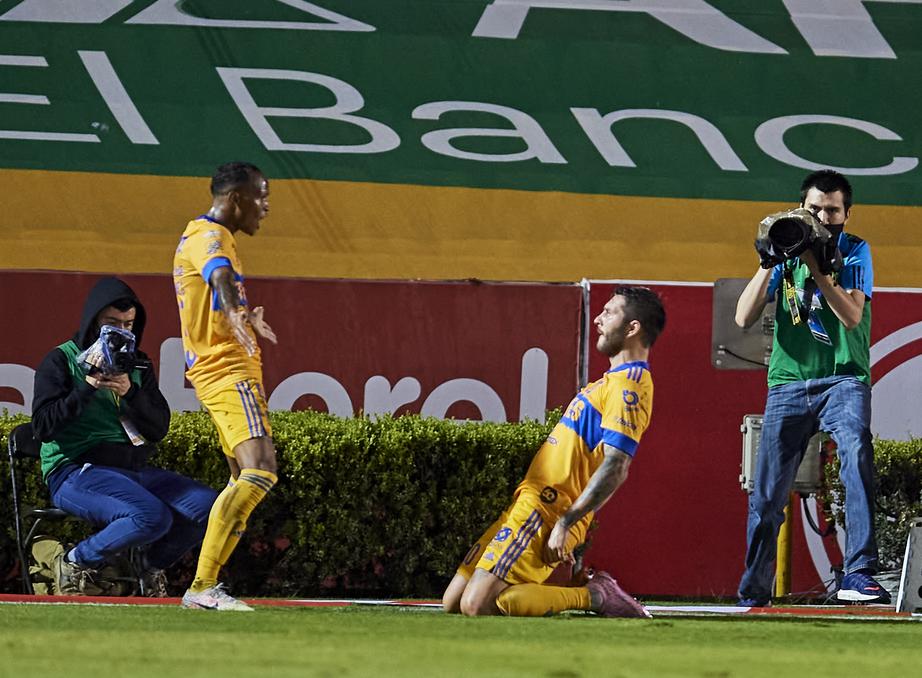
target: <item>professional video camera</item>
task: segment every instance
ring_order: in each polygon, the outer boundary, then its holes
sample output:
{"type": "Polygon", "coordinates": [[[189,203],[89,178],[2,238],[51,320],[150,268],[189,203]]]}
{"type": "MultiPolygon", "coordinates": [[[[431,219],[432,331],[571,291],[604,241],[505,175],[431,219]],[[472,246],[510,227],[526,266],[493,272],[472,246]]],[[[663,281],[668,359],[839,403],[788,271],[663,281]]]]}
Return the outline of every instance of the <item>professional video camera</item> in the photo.
{"type": "Polygon", "coordinates": [[[100,375],[109,376],[118,374],[127,373],[136,368],[147,368],[147,362],[139,359],[135,351],[136,341],[133,332],[108,325],[103,325],[100,329],[100,336],[93,344],[77,356],[78,363],[83,371],[88,375],[100,375]]]}
{"type": "Polygon", "coordinates": [[[761,266],[767,269],[790,259],[796,258],[805,251],[810,250],[814,253],[822,273],[829,274],[839,270],[842,265],[842,257],[837,245],[837,240],[827,228],[821,224],[809,210],[802,207],[772,214],[766,217],[760,222],[755,246],[761,258],[761,266]]]}

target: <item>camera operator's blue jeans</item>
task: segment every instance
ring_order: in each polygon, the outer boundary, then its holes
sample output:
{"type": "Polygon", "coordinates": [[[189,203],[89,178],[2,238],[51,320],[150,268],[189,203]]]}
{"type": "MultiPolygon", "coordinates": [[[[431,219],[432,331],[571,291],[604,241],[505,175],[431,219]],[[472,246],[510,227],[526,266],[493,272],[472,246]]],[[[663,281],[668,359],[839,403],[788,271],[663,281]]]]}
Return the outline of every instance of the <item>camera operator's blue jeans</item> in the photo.
{"type": "Polygon", "coordinates": [[[874,575],[878,565],[878,551],[874,531],[874,475],[872,439],[870,431],[871,389],[852,376],[836,376],[775,386],[769,389],[761,433],[753,493],[749,499],[745,569],[739,588],[739,597],[766,601],[770,599],[777,551],[777,538],[797,470],[810,437],[819,430],[827,432],[836,443],[841,466],[840,477],[845,488],[846,548],[844,567],[846,574],[863,569],[874,575]]]}
{"type": "Polygon", "coordinates": [[[109,557],[136,546],[150,545],[147,555],[147,566],[163,569],[171,565],[203,539],[211,507],[217,495],[213,489],[176,473],[148,466],[137,471],[91,464],[81,466],[69,464],[55,471],[48,479],[53,503],[65,511],[103,529],[76,545],[75,560],[81,565],[95,567],[102,565],[109,557]]]}

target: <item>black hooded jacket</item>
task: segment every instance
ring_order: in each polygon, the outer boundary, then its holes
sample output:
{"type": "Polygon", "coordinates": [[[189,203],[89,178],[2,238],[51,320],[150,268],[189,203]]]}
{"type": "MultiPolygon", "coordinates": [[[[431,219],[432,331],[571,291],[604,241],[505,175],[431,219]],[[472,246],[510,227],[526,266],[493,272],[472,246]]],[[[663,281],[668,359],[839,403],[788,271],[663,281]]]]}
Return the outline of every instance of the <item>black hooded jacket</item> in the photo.
{"type": "MultiPolygon", "coordinates": [[[[95,388],[86,382],[75,384],[65,353],[56,347],[45,356],[35,374],[32,414],[32,421],[36,439],[43,441],[55,440],[57,434],[71,422],[77,420],[96,392],[95,388]]],[[[169,405],[160,390],[152,365],[141,371],[141,386],[134,384],[121,400],[121,410],[135,425],[142,436],[149,442],[158,442],[164,438],[168,430],[170,419],[169,405]]],[[[90,292],[84,306],[80,327],[73,340],[81,350],[88,348],[98,337],[98,329],[95,325],[95,320],[100,311],[122,299],[131,299],[137,311],[132,331],[136,338],[137,357],[151,364],[140,348],[147,317],[145,309],[131,288],[116,277],[100,279],[90,292]]]]}

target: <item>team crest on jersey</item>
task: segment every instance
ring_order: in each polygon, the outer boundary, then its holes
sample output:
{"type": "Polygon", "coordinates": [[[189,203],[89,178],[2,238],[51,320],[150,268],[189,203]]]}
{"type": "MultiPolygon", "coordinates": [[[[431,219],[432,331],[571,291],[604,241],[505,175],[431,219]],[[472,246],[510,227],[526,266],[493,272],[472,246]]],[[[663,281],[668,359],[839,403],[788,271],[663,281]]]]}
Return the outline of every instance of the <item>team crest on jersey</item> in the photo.
{"type": "Polygon", "coordinates": [[[558,494],[557,490],[554,488],[549,486],[545,486],[542,490],[540,494],[540,498],[544,503],[551,504],[555,502],[557,498],[558,494]]]}
{"type": "Polygon", "coordinates": [[[503,542],[508,539],[512,532],[511,528],[504,526],[499,530],[493,540],[499,542],[503,542]]]}

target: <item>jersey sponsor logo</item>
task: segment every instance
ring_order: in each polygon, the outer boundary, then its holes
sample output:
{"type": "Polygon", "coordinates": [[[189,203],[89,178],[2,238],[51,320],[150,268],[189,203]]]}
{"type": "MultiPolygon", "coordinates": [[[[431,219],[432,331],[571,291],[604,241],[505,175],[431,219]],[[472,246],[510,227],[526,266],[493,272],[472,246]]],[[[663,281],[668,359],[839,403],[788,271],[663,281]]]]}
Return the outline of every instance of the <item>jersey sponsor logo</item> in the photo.
{"type": "Polygon", "coordinates": [[[628,389],[624,389],[622,393],[623,401],[625,404],[627,409],[631,410],[636,408],[639,402],[639,397],[636,391],[633,391],[628,389]]]}
{"type": "Polygon", "coordinates": [[[549,486],[545,486],[542,490],[540,494],[540,498],[543,503],[551,504],[555,502],[558,496],[558,491],[554,488],[549,486]]]}
{"type": "Polygon", "coordinates": [[[215,241],[208,244],[207,253],[211,255],[215,254],[221,251],[221,245],[220,241],[215,241]]]}
{"type": "Polygon", "coordinates": [[[614,422],[625,428],[632,430],[636,430],[637,426],[636,424],[627,420],[622,417],[617,417],[614,422]]]}
{"type": "Polygon", "coordinates": [[[499,530],[494,538],[494,541],[499,542],[503,542],[508,539],[512,532],[511,528],[504,526],[499,530]]]}
{"type": "Polygon", "coordinates": [[[547,441],[549,443],[553,445],[557,445],[558,441],[555,437],[551,435],[552,436],[548,436],[547,441]]]}
{"type": "Polygon", "coordinates": [[[465,565],[469,565],[474,562],[480,551],[481,547],[480,543],[475,543],[469,550],[465,556],[463,561],[465,565]]]}

